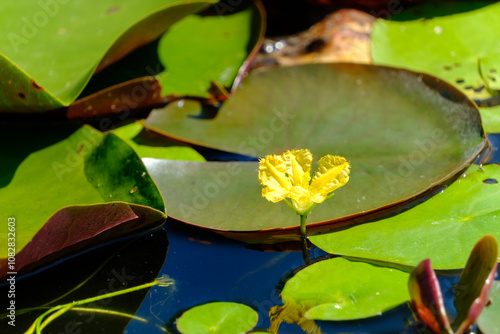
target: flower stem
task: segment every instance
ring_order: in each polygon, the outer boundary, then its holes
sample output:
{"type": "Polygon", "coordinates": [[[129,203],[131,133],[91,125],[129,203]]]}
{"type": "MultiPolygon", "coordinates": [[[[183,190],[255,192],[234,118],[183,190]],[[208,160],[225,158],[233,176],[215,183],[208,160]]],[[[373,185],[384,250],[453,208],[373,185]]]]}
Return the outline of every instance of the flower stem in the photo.
{"type": "Polygon", "coordinates": [[[306,221],[307,215],[300,215],[300,229],[302,238],[305,239],[307,238],[306,225],[306,221]]]}
{"type": "Polygon", "coordinates": [[[306,229],[306,221],[307,215],[300,215],[300,227],[302,246],[302,253],[304,261],[308,266],[310,264],[310,260],[308,250],[307,234],[306,229]]]}

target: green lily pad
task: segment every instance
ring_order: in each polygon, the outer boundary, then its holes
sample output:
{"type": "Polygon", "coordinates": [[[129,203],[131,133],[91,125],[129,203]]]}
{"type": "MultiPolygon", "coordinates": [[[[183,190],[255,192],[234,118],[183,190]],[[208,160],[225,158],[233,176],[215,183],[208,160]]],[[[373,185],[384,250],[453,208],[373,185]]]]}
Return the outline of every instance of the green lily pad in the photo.
{"type": "Polygon", "coordinates": [[[142,158],[147,157],[152,158],[176,160],[195,161],[205,161],[202,155],[192,148],[188,146],[168,139],[144,128],[140,123],[136,122],[112,130],[113,133],[128,143],[138,154],[142,158]]]}
{"type": "Polygon", "coordinates": [[[500,82],[496,79],[500,71],[500,58],[497,54],[500,46],[500,24],[496,18],[500,15],[500,4],[494,4],[469,12],[430,19],[401,22],[388,21],[379,19],[374,24],[371,36],[371,53],[374,64],[395,66],[432,74],[444,79],[453,84],[470,97],[476,99],[485,99],[498,94],[500,82]]]}
{"type": "MultiPolygon", "coordinates": [[[[63,207],[78,204],[92,204],[116,201],[120,201],[147,206],[165,212],[164,202],[155,184],[149,175],[141,160],[130,146],[113,134],[103,134],[89,126],[84,126],[78,129],[66,125],[60,126],[24,125],[20,127],[12,125],[2,125],[0,140],[5,143],[12,141],[13,145],[4,145],[0,152],[2,161],[0,177],[0,204],[4,221],[13,216],[16,220],[16,251],[20,252],[56,211],[63,207]]],[[[0,254],[5,255],[7,251],[7,243],[0,243],[0,254]]],[[[7,228],[0,232],[0,238],[7,239],[7,228]]]]}
{"type": "Polygon", "coordinates": [[[237,6],[230,4],[230,10],[224,10],[223,3],[218,3],[201,15],[192,15],[184,19],[166,32],[160,40],[158,48],[159,59],[166,69],[157,76],[162,86],[162,95],[191,96],[210,97],[208,91],[212,82],[230,88],[244,61],[256,46],[258,40],[263,37],[265,29],[261,11],[254,1],[239,1],[237,6]]]}
{"type": "Polygon", "coordinates": [[[479,317],[477,322],[480,329],[482,333],[487,334],[500,334],[500,324],[498,320],[500,316],[500,281],[494,281],[490,293],[491,302],[482,312],[479,317]]]}
{"type": "Polygon", "coordinates": [[[177,328],[182,334],[225,333],[223,334],[235,333],[244,333],[250,330],[257,324],[258,318],[258,313],[250,307],[242,304],[231,302],[214,302],[194,307],[183,313],[181,317],[177,320],[177,328]]]}
{"type": "Polygon", "coordinates": [[[273,307],[269,312],[272,320],[271,329],[276,332],[281,322],[299,323],[302,328],[314,326],[313,320],[348,320],[364,318],[378,315],[409,300],[407,284],[409,274],[396,269],[380,267],[367,263],[350,261],[342,258],[336,258],[317,262],[303,269],[287,281],[281,295],[285,305],[273,307]]]}
{"type": "MultiPolygon", "coordinates": [[[[213,119],[195,118],[202,112],[198,102],[182,100],[153,111],[145,122],[144,126],[174,139],[236,153],[259,157],[274,153],[280,154],[289,149],[309,148],[316,160],[327,154],[336,154],[346,157],[352,166],[349,184],[337,190],[335,197],[317,206],[308,218],[312,228],[309,232],[315,232],[315,223],[338,222],[368,214],[411,199],[445,183],[466,168],[484,148],[485,142],[477,109],[468,99],[452,87],[427,76],[391,68],[349,64],[315,64],[273,70],[251,74],[225,103],[213,119]]],[[[257,163],[216,163],[204,164],[149,161],[148,166],[169,204],[169,215],[182,221],[212,229],[244,232],[273,229],[278,234],[285,234],[287,226],[297,230],[299,219],[284,203],[272,204],[261,197],[261,187],[257,181],[257,163]],[[172,189],[185,189],[174,194],[172,189]]]]}
{"type": "Polygon", "coordinates": [[[494,106],[492,107],[481,107],[479,108],[481,115],[484,127],[485,132],[488,133],[500,133],[500,106],[494,106]]]}
{"type": "Polygon", "coordinates": [[[84,1],[42,1],[35,3],[30,0],[22,0],[14,2],[3,2],[0,8],[5,15],[0,24],[0,30],[6,32],[0,36],[0,66],[3,70],[0,98],[2,112],[40,112],[71,104],[81,92],[93,73],[121,58],[132,50],[153,40],[159,36],[171,25],[182,18],[207,6],[212,0],[201,0],[197,2],[149,0],[125,3],[114,0],[106,0],[95,3],[84,1]]]}
{"type": "Polygon", "coordinates": [[[478,239],[488,233],[500,239],[500,209],[497,198],[500,194],[500,165],[487,165],[482,167],[471,166],[466,173],[445,190],[423,203],[405,212],[383,220],[351,227],[340,231],[311,237],[310,240],[317,246],[330,253],[414,266],[424,259],[430,258],[434,269],[464,268],[470,251],[478,239]]]}

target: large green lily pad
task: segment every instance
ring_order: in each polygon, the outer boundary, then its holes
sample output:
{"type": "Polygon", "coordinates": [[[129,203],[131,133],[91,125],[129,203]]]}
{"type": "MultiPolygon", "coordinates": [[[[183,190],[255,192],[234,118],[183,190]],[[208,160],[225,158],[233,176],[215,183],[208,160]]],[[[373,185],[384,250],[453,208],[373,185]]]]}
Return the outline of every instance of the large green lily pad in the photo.
{"type": "MultiPolygon", "coordinates": [[[[448,182],[470,164],[484,148],[485,142],[477,109],[468,99],[452,87],[427,76],[391,68],[349,64],[315,64],[273,70],[251,75],[225,104],[214,119],[199,119],[200,105],[196,102],[181,100],[161,109],[154,110],[145,123],[145,127],[180,140],[232,152],[259,157],[296,148],[309,148],[316,160],[327,154],[336,154],[346,157],[352,166],[350,182],[337,191],[333,198],[316,207],[308,218],[314,233],[315,223],[341,221],[360,216],[406,201],[448,182]]],[[[205,164],[164,162],[156,160],[146,162],[169,205],[169,216],[197,225],[219,230],[252,231],[274,229],[277,234],[286,232],[281,228],[298,227],[299,219],[284,203],[272,204],[261,197],[261,188],[257,179],[257,165],[253,163],[213,163],[205,164]]]]}
{"type": "MultiPolygon", "coordinates": [[[[1,129],[1,141],[13,145],[3,145],[0,154],[2,162],[0,177],[0,207],[2,207],[2,219],[6,222],[8,217],[14,217],[16,221],[16,251],[20,252],[24,247],[56,211],[63,207],[78,204],[92,204],[115,201],[120,201],[147,206],[165,212],[164,203],[158,189],[145,168],[141,160],[130,146],[113,134],[103,134],[87,125],[76,130],[67,125],[59,126],[25,126],[4,125],[1,129]]],[[[7,244],[2,242],[0,246],[2,257],[7,253],[7,244]]],[[[7,228],[0,231],[0,238],[7,240],[7,228]]]]}
{"type": "Polygon", "coordinates": [[[179,1],[147,0],[139,2],[126,2],[111,0],[105,0],[97,2],[80,1],[43,1],[22,0],[13,2],[3,2],[0,8],[3,14],[0,30],[4,32],[0,37],[0,66],[2,70],[2,82],[0,91],[1,111],[12,112],[33,112],[44,111],[68,105],[76,99],[94,72],[121,58],[134,49],[151,41],[159,36],[171,25],[182,18],[207,6],[213,0],[187,1],[179,1]]]}
{"type": "Polygon", "coordinates": [[[271,328],[276,331],[282,321],[293,322],[297,323],[304,327],[310,328],[314,325],[311,320],[348,320],[364,318],[378,315],[409,300],[409,295],[407,285],[409,274],[399,270],[381,267],[361,262],[354,262],[341,258],[335,258],[318,262],[300,271],[293,277],[287,281],[281,295],[285,305],[272,308],[270,312],[272,323],[271,328]]]}
{"type": "Polygon", "coordinates": [[[485,99],[498,94],[500,82],[498,76],[500,72],[500,58],[497,53],[500,46],[500,24],[497,18],[500,14],[500,4],[496,3],[473,11],[430,19],[401,22],[393,22],[380,19],[375,22],[371,36],[371,51],[373,62],[377,64],[395,66],[432,74],[443,78],[456,86],[469,96],[476,99],[485,99]]]}
{"type": "Polygon", "coordinates": [[[309,239],[317,246],[330,253],[396,263],[412,266],[429,257],[434,269],[445,269],[464,268],[470,251],[478,239],[488,233],[500,239],[500,208],[498,200],[500,193],[500,165],[487,165],[482,168],[475,166],[470,167],[465,174],[449,187],[425,202],[407,211],[393,217],[371,223],[364,224],[324,235],[313,236],[309,239]]]}

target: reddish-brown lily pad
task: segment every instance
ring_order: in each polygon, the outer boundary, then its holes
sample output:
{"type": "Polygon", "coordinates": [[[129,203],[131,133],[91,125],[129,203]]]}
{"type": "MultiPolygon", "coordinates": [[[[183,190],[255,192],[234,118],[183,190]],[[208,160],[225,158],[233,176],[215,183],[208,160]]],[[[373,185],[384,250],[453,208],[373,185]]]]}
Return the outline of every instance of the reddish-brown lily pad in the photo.
{"type": "Polygon", "coordinates": [[[15,272],[20,273],[43,267],[49,263],[62,258],[83,249],[130,234],[143,230],[150,229],[163,223],[166,218],[165,213],[149,207],[121,202],[113,202],[104,204],[71,206],[58,210],[43,226],[30,241],[15,257],[14,263],[9,263],[8,257],[0,260],[0,277],[6,276],[8,272],[15,272]]]}

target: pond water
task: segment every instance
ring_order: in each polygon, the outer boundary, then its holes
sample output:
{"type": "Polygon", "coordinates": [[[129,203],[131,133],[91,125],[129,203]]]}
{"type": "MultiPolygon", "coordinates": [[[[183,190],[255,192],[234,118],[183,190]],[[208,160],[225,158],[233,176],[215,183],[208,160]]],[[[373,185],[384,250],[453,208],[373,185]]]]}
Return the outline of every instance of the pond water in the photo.
{"type": "MultiPolygon", "coordinates": [[[[204,230],[190,227],[170,219],[161,228],[105,245],[52,266],[45,270],[18,278],[16,303],[19,309],[41,305],[60,296],[58,303],[69,302],[152,281],[157,276],[165,275],[173,283],[167,287],[157,286],[123,296],[110,298],[95,305],[133,314],[135,309],[140,305],[136,315],[143,320],[130,320],[121,316],[84,312],[70,312],[53,322],[42,333],[121,333],[125,327],[125,333],[176,333],[174,321],[184,311],[194,306],[213,301],[229,301],[243,303],[258,311],[259,319],[256,329],[264,330],[270,326],[268,311],[270,307],[282,304],[279,294],[287,278],[304,265],[301,251],[265,251],[253,249],[243,242],[234,241],[204,230]],[[74,290],[71,294],[63,295],[69,290],[74,290]]],[[[420,333],[418,324],[407,327],[412,318],[410,310],[405,304],[380,316],[364,320],[320,323],[324,333],[420,333]]],[[[41,311],[34,311],[26,314],[18,314],[16,328],[8,327],[5,322],[0,322],[0,333],[23,333],[41,311]]],[[[453,298],[452,287],[458,279],[459,272],[441,272],[439,276],[445,297],[450,306],[453,298]]],[[[500,135],[490,135],[489,139],[492,147],[490,162],[500,163],[500,135]]],[[[201,150],[208,160],[247,159],[213,151],[201,150]]],[[[279,334],[304,333],[298,326],[282,323],[279,334]]],[[[310,252],[313,261],[329,257],[324,252],[313,247],[310,252]]],[[[0,295],[7,294],[7,285],[0,285],[0,295]]]]}

